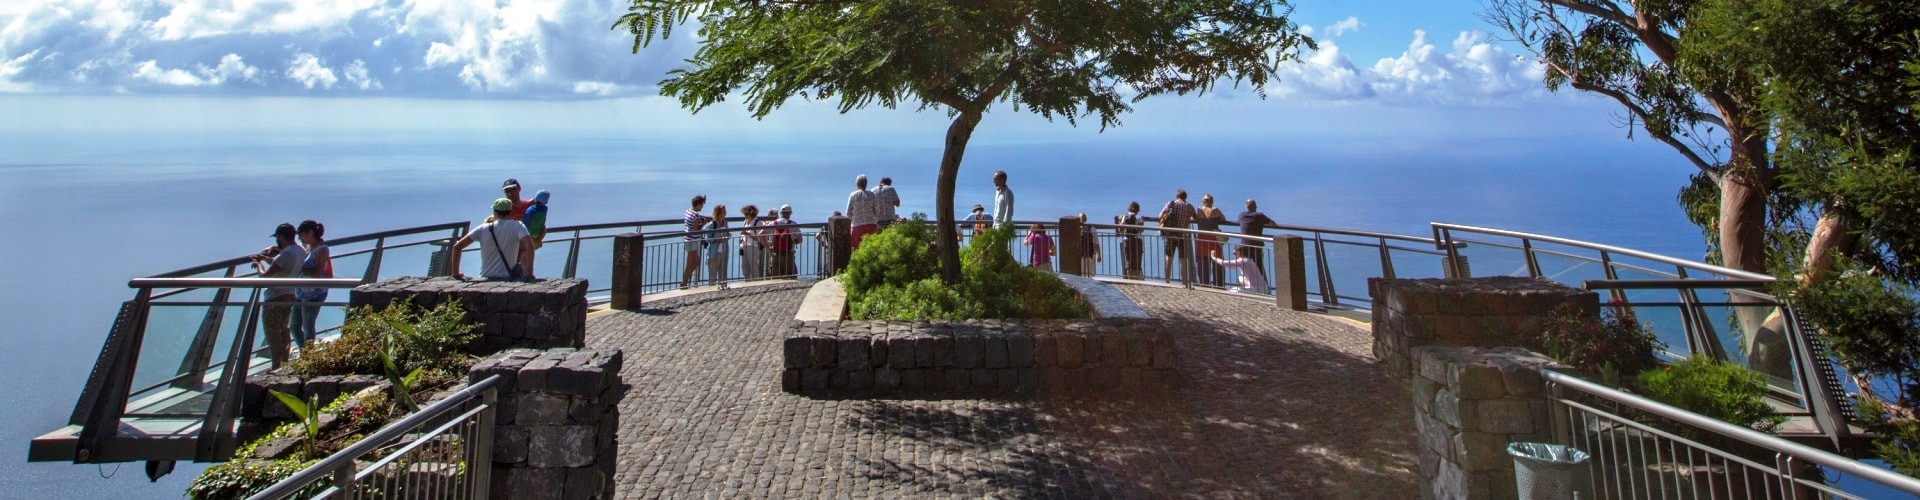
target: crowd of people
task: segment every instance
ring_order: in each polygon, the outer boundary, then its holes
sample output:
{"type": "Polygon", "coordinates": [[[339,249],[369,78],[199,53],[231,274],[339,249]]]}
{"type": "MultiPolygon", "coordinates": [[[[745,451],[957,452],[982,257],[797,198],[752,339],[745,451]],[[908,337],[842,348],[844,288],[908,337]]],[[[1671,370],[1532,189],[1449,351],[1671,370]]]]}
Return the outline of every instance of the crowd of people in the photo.
{"type": "MultiPolygon", "coordinates": [[[[726,204],[714,204],[709,213],[705,195],[694,195],[683,217],[685,260],[679,284],[684,289],[701,283],[725,289],[733,258],[738,258],[743,280],[797,276],[797,256],[802,239],[789,204],[763,212],[754,204],[741,206],[741,229],[732,229],[726,204]]],[[[449,251],[450,275],[462,279],[461,256],[468,247],[479,244],[481,278],[508,280],[535,279],[534,257],[544,243],[550,193],[543,190],[523,199],[519,181],[507,178],[484,223],[463,235],[449,251]]],[[[1244,235],[1230,259],[1224,254],[1225,236],[1162,231],[1164,258],[1163,280],[1170,282],[1178,265],[1183,281],[1225,288],[1229,267],[1240,272],[1236,289],[1266,294],[1263,229],[1278,226],[1249,199],[1235,221],[1244,235]]],[[[331,255],[324,238],[325,227],[317,221],[305,220],[297,226],[283,222],[273,232],[276,244],[251,257],[260,277],[332,277],[331,255]]],[[[328,288],[267,288],[263,317],[270,353],[276,366],[289,358],[291,347],[303,347],[314,339],[317,313],[328,295],[328,288]]],[[[857,176],[844,213],[850,220],[850,246],[856,250],[866,237],[903,218],[897,213],[902,201],[889,176],[870,189],[866,174],[857,176]]],[[[1202,196],[1198,207],[1189,203],[1187,191],[1179,189],[1157,214],[1158,227],[1217,232],[1228,220],[1210,193],[1202,196]]],[[[1130,202],[1126,214],[1114,216],[1124,277],[1141,280],[1146,222],[1138,202],[1130,202]]],[[[994,171],[992,212],[977,203],[963,220],[972,223],[974,237],[991,227],[1011,227],[1014,221],[1014,196],[1005,171],[994,171]]],[[[1059,249],[1043,224],[1032,224],[1023,240],[1028,249],[1027,265],[1048,268],[1059,249]]],[[[1078,237],[1083,269],[1091,269],[1103,260],[1097,233],[1085,224],[1078,237]]],[[[1084,224],[1088,217],[1082,212],[1077,217],[1084,224]]]]}

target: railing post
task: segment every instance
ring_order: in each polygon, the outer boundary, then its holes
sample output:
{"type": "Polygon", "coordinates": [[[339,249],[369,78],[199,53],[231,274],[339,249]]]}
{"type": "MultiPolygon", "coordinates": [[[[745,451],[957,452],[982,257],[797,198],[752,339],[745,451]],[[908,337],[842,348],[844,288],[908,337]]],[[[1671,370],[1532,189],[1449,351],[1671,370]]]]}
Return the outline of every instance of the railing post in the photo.
{"type": "Polygon", "coordinates": [[[358,497],[355,484],[356,466],[353,461],[346,461],[342,466],[334,471],[332,479],[333,485],[338,491],[336,498],[351,500],[358,497]]]}
{"type": "Polygon", "coordinates": [[[364,275],[363,281],[370,283],[377,282],[379,277],[379,270],[382,264],[385,237],[377,239],[364,275]]]}
{"type": "Polygon", "coordinates": [[[478,499],[490,498],[491,475],[493,467],[493,441],[495,430],[499,388],[497,383],[481,393],[482,404],[486,406],[479,415],[479,426],[474,445],[475,451],[468,464],[471,498],[478,499]]]}
{"type": "Polygon", "coordinates": [[[1449,241],[1445,243],[1447,252],[1446,257],[1443,258],[1443,268],[1446,274],[1445,278],[1467,278],[1471,276],[1471,271],[1468,257],[1460,253],[1459,249],[1467,247],[1466,243],[1449,241]]]}
{"type": "Polygon", "coordinates": [[[1274,248],[1273,259],[1274,279],[1276,306],[1297,311],[1308,310],[1305,271],[1304,240],[1297,235],[1277,235],[1272,238],[1274,248]]]}
{"type": "Polygon", "coordinates": [[[828,222],[829,240],[831,259],[831,265],[830,270],[832,274],[837,274],[845,270],[849,266],[852,250],[850,232],[851,225],[849,217],[832,217],[828,222]]]}
{"type": "Polygon", "coordinates": [[[119,426],[129,396],[134,375],[132,361],[138,357],[144,338],[152,296],[152,288],[140,288],[133,302],[133,323],[126,336],[111,355],[114,362],[108,365],[109,372],[83,424],[78,440],[74,463],[102,463],[96,461],[106,443],[118,434],[119,426]]]}
{"type": "Polygon", "coordinates": [[[580,248],[583,243],[580,236],[581,231],[574,231],[572,240],[569,246],[568,256],[563,271],[563,278],[572,278],[576,277],[580,248]]]}
{"type": "Polygon", "coordinates": [[[623,233],[614,237],[613,261],[610,308],[617,310],[637,310],[641,308],[644,282],[644,233],[623,233]]]}
{"type": "Polygon", "coordinates": [[[1090,275],[1091,270],[1083,269],[1083,257],[1089,249],[1082,249],[1081,236],[1083,225],[1077,216],[1066,216],[1059,219],[1057,252],[1059,264],[1058,269],[1061,274],[1082,275],[1090,275]]]}
{"type": "Polygon", "coordinates": [[[1525,259],[1525,262],[1530,278],[1539,278],[1542,274],[1537,257],[1532,247],[1530,239],[1522,239],[1522,248],[1525,259]]]}

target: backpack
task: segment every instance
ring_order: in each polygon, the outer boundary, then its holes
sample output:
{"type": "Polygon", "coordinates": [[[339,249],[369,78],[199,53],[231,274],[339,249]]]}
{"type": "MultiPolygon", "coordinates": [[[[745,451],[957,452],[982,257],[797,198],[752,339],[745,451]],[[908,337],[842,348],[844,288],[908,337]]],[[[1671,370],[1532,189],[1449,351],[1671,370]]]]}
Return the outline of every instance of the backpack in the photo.
{"type": "Polygon", "coordinates": [[[790,226],[783,224],[773,231],[774,236],[771,242],[771,250],[775,253],[779,253],[783,254],[791,252],[798,237],[794,233],[790,226]]]}
{"type": "Polygon", "coordinates": [[[1174,208],[1175,204],[1169,203],[1164,211],[1164,215],[1161,219],[1161,227],[1175,227],[1184,228],[1189,225],[1188,214],[1174,208]]]}

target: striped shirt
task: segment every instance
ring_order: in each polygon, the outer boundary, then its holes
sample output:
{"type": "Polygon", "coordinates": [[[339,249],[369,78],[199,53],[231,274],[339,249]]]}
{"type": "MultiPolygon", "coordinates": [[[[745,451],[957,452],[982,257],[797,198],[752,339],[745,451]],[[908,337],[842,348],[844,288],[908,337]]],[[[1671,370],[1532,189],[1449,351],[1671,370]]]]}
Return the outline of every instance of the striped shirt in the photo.
{"type": "MultiPolygon", "coordinates": [[[[701,231],[706,224],[713,219],[691,208],[685,211],[684,216],[685,232],[701,231]]],[[[702,241],[704,237],[692,235],[686,235],[684,241],[691,242],[697,242],[702,241]]]]}

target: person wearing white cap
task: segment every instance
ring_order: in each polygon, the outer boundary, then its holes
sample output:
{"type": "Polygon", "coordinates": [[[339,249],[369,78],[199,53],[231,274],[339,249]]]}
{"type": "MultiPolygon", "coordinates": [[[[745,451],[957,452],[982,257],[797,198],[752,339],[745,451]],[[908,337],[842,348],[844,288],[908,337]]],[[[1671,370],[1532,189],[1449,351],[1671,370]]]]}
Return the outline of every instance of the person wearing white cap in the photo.
{"type": "Polygon", "coordinates": [[[450,268],[455,278],[464,278],[461,272],[461,259],[464,249],[479,239],[481,246],[480,251],[482,259],[481,276],[488,279],[525,279],[529,277],[525,271],[531,267],[532,247],[533,241],[524,224],[509,217],[515,206],[514,200],[501,198],[492,202],[493,220],[469,232],[455,244],[450,253],[450,268]]]}

